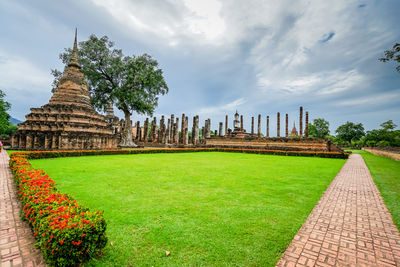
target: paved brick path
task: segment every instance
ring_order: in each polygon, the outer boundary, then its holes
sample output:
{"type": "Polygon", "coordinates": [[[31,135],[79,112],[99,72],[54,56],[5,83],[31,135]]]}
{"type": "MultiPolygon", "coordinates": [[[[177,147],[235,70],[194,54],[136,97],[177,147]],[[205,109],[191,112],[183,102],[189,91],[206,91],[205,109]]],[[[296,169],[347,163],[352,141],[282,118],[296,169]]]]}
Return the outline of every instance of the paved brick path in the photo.
{"type": "Polygon", "coordinates": [[[21,208],[17,200],[15,184],[8,166],[9,157],[3,149],[0,154],[0,267],[17,266],[45,266],[41,253],[34,245],[35,242],[31,230],[27,223],[21,220],[20,215],[21,208]]]}
{"type": "Polygon", "coordinates": [[[328,188],[287,249],[277,266],[400,266],[400,235],[392,220],[391,216],[383,202],[381,195],[375,185],[362,157],[354,153],[350,158],[328,188]]]}

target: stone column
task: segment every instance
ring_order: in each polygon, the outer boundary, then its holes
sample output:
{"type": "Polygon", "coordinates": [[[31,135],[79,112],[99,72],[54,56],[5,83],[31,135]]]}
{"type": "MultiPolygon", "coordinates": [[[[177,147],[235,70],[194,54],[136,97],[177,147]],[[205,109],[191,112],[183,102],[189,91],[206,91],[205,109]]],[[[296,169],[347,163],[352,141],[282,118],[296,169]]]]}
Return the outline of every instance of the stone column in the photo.
{"type": "Polygon", "coordinates": [[[157,120],[155,116],[153,119],[151,130],[151,134],[152,142],[156,142],[157,140],[157,120]]]}
{"type": "Polygon", "coordinates": [[[136,130],[136,139],[137,141],[141,141],[141,132],[140,121],[137,121],[136,126],[137,127],[136,130]]]}
{"type": "Polygon", "coordinates": [[[261,136],[261,114],[259,114],[258,117],[258,122],[257,135],[259,139],[261,136]]]}
{"type": "Polygon", "coordinates": [[[44,150],[45,148],[46,150],[50,148],[50,137],[47,133],[45,136],[44,146],[44,150]]]}
{"type": "Polygon", "coordinates": [[[223,122],[220,122],[219,125],[219,136],[222,137],[222,134],[223,122]]]}
{"type": "Polygon", "coordinates": [[[307,110],[305,113],[305,137],[308,138],[309,136],[309,114],[307,110]]]}
{"type": "Polygon", "coordinates": [[[251,117],[252,121],[251,119],[251,136],[255,135],[254,134],[254,117],[251,117]]]}
{"type": "Polygon", "coordinates": [[[160,133],[158,142],[164,144],[165,144],[165,133],[166,135],[165,120],[164,115],[161,116],[160,125],[160,133]]]}
{"type": "Polygon", "coordinates": [[[240,127],[240,131],[243,132],[243,115],[241,115],[240,118],[240,123],[241,123],[240,127]]]}
{"type": "Polygon", "coordinates": [[[26,149],[28,150],[32,149],[32,141],[33,143],[32,136],[29,134],[27,134],[26,137],[26,149]]]}
{"type": "Polygon", "coordinates": [[[267,116],[266,125],[266,137],[269,137],[269,116],[267,116]]]}
{"type": "Polygon", "coordinates": [[[13,148],[18,146],[18,139],[17,135],[14,134],[11,139],[11,148],[13,148]]]}
{"type": "Polygon", "coordinates": [[[205,127],[202,127],[201,130],[201,140],[205,140],[205,137],[206,133],[205,135],[206,130],[205,127]]]}
{"type": "Polygon", "coordinates": [[[147,117],[144,123],[144,136],[143,138],[144,142],[148,142],[148,134],[149,120],[147,117]]]}
{"type": "Polygon", "coordinates": [[[174,131],[173,127],[174,128],[175,119],[174,114],[171,114],[171,119],[170,117],[171,121],[171,127],[170,138],[169,143],[173,143],[174,134],[173,129],[174,131]]]}
{"type": "Polygon", "coordinates": [[[192,144],[195,144],[195,137],[194,139],[195,135],[195,117],[194,115],[192,125],[191,138],[192,144]]]}
{"type": "Polygon", "coordinates": [[[185,114],[182,114],[181,125],[181,130],[180,143],[182,144],[184,143],[185,129],[185,118],[186,118],[185,114]]]}
{"type": "Polygon", "coordinates": [[[277,137],[280,137],[280,114],[278,111],[277,116],[277,137]]]}
{"type": "Polygon", "coordinates": [[[194,142],[193,140],[194,145],[198,145],[199,143],[199,117],[197,114],[194,118],[194,142]]]}
{"type": "Polygon", "coordinates": [[[176,127],[175,131],[174,142],[175,144],[179,144],[179,118],[176,118],[176,122],[175,129],[176,127]]]}
{"type": "Polygon", "coordinates": [[[33,140],[33,146],[32,148],[36,150],[40,149],[41,147],[39,141],[39,139],[37,135],[34,135],[33,140]]]}
{"type": "Polygon", "coordinates": [[[300,107],[299,127],[299,136],[302,137],[303,135],[303,107],[300,107]]]}
{"type": "Polygon", "coordinates": [[[20,134],[19,136],[18,147],[21,149],[25,149],[26,145],[26,138],[23,138],[23,134],[20,134]]]}
{"type": "Polygon", "coordinates": [[[171,130],[171,121],[169,117],[168,120],[168,121],[166,133],[166,143],[169,143],[170,142],[171,130]]]}
{"type": "Polygon", "coordinates": [[[52,138],[51,149],[56,149],[56,137],[57,139],[56,135],[53,135],[52,138]]]}
{"type": "Polygon", "coordinates": [[[188,145],[189,141],[188,128],[188,118],[186,115],[185,120],[185,128],[184,141],[184,145],[188,145]]]}
{"type": "Polygon", "coordinates": [[[211,136],[211,120],[209,119],[207,119],[206,122],[204,129],[206,131],[205,134],[205,138],[210,138],[211,136]]]}
{"type": "MultiPolygon", "coordinates": [[[[58,141],[56,149],[62,149],[62,136],[60,135],[58,135],[58,141]]],[[[81,147],[83,150],[84,146],[84,142],[82,138],[82,147],[81,147]]]]}
{"type": "Polygon", "coordinates": [[[59,146],[61,149],[68,149],[68,137],[66,133],[62,133],[64,134],[61,134],[61,147],[59,146]]]}
{"type": "Polygon", "coordinates": [[[285,132],[285,136],[288,137],[288,114],[286,114],[286,119],[285,132]]]}
{"type": "Polygon", "coordinates": [[[227,136],[228,134],[228,115],[226,115],[225,118],[225,131],[224,135],[227,136]]]}

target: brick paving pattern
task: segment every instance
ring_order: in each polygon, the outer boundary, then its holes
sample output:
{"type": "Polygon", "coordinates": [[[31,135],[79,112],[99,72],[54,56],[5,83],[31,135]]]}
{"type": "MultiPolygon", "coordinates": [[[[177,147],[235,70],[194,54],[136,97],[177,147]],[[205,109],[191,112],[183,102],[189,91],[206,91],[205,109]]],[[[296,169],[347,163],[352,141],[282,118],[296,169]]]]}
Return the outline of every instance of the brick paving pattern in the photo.
{"type": "Polygon", "coordinates": [[[20,218],[21,207],[17,198],[17,193],[15,184],[12,175],[8,166],[9,157],[5,150],[0,151],[0,267],[23,266],[45,266],[40,250],[34,246],[35,241],[30,228],[28,224],[20,218]]]}
{"type": "Polygon", "coordinates": [[[299,231],[296,235],[276,266],[400,266],[400,235],[390,215],[363,159],[359,154],[353,154],[332,182],[299,231]]]}

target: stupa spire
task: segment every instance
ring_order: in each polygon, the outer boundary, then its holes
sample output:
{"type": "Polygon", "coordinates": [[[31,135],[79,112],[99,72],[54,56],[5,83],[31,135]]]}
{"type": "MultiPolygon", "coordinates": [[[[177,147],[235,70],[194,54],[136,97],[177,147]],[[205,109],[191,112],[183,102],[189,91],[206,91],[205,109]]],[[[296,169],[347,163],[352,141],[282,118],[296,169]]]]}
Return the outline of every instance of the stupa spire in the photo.
{"type": "Polygon", "coordinates": [[[74,66],[80,69],[81,67],[79,63],[78,56],[77,36],[77,27],[75,30],[75,38],[72,51],[71,54],[70,61],[69,59],[68,67],[74,66]]]}

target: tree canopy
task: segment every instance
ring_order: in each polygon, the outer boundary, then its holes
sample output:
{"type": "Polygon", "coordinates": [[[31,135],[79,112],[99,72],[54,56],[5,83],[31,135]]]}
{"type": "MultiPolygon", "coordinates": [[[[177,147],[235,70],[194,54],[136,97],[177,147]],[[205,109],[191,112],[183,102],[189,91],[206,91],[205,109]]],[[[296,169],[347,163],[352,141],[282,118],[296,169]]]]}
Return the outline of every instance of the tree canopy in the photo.
{"type": "Polygon", "coordinates": [[[309,125],[309,136],[312,137],[325,138],[330,133],[329,126],[329,122],[322,118],[317,118],[319,119],[314,119],[312,124],[309,125]]]}
{"type": "MultiPolygon", "coordinates": [[[[130,117],[133,111],[140,114],[152,115],[158,104],[159,95],[167,94],[169,89],[164,79],[162,70],[158,66],[158,62],[149,55],[145,54],[138,56],[124,56],[122,50],[114,48],[114,43],[106,36],[99,38],[92,34],[88,40],[79,43],[79,58],[82,71],[85,75],[91,96],[93,105],[96,109],[104,111],[111,102],[120,110],[125,114],[125,128],[123,134],[122,146],[132,146],[132,127],[130,117]]],[[[66,49],[60,55],[60,59],[66,64],[69,60],[72,49],[66,49]]],[[[52,87],[55,88],[62,73],[57,70],[52,70],[55,80],[52,87]]]]}
{"type": "Polygon", "coordinates": [[[394,130],[397,126],[398,125],[394,124],[392,120],[387,120],[389,121],[384,122],[381,124],[380,125],[383,129],[387,131],[390,131],[394,130]]]}
{"type": "Polygon", "coordinates": [[[400,146],[400,131],[398,130],[394,130],[397,126],[398,125],[394,124],[392,120],[387,120],[389,121],[383,122],[380,126],[383,128],[379,129],[375,129],[367,132],[365,136],[362,141],[364,145],[372,147],[377,146],[400,146]]]}
{"type": "MultiPolygon", "coordinates": [[[[385,57],[381,58],[378,59],[383,62],[387,62],[392,60],[397,62],[400,63],[400,47],[400,43],[396,43],[391,50],[388,50],[384,51],[385,57]]],[[[400,64],[396,67],[396,69],[399,73],[400,71],[400,64]]]]}
{"type": "Polygon", "coordinates": [[[6,95],[5,94],[1,89],[0,92],[0,134],[4,134],[7,129],[9,125],[8,119],[9,121],[10,115],[6,112],[10,109],[11,105],[4,99],[6,95]]]}
{"type": "Polygon", "coordinates": [[[343,141],[347,143],[351,143],[351,141],[356,141],[358,140],[365,135],[364,128],[361,122],[357,124],[352,122],[347,121],[346,123],[340,126],[336,129],[336,138],[343,141]]]}

